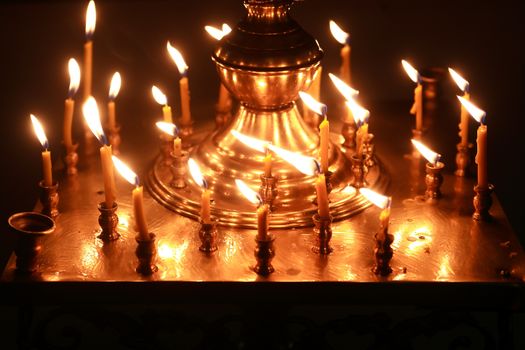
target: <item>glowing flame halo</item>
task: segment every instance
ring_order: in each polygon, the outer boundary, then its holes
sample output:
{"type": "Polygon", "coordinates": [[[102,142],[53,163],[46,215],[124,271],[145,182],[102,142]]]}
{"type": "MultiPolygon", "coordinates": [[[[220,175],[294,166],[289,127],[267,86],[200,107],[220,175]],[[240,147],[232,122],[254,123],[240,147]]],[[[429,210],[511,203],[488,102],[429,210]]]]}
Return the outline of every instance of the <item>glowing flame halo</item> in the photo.
{"type": "Polygon", "coordinates": [[[107,138],[105,134],[101,125],[100,116],[98,106],[96,101],[94,97],[90,96],[86,101],[83,106],[83,112],[84,118],[88,126],[92,132],[102,145],[107,145],[108,143],[107,138]]]}
{"type": "Polygon", "coordinates": [[[188,159],[188,167],[194,181],[197,185],[205,189],[209,188],[208,187],[208,184],[201,171],[200,168],[193,158],[188,159]]]}
{"type": "Polygon", "coordinates": [[[485,124],[486,114],[486,112],[475,105],[470,101],[460,96],[457,96],[459,100],[464,107],[468,112],[478,123],[485,124]]]}
{"type": "Polygon", "coordinates": [[[409,63],[405,60],[402,60],[402,65],[409,77],[414,83],[418,83],[418,85],[421,81],[421,78],[419,72],[409,63]]]}
{"type": "Polygon", "coordinates": [[[181,75],[184,76],[186,75],[189,67],[187,65],[182,55],[179,50],[172,46],[170,42],[168,40],[167,45],[167,49],[170,56],[175,63],[181,75]]]}
{"type": "Polygon", "coordinates": [[[453,69],[452,68],[448,68],[449,72],[455,83],[456,83],[460,90],[464,92],[464,93],[468,93],[470,89],[470,85],[469,82],[460,75],[453,69]]]}
{"type": "Polygon", "coordinates": [[[441,157],[441,155],[433,151],[426,146],[422,143],[414,139],[410,140],[414,146],[418,151],[427,161],[435,166],[436,166],[439,161],[441,157]]]}
{"type": "Polygon", "coordinates": [[[90,0],[86,11],[86,19],[85,32],[87,40],[91,40],[92,37],[94,33],[96,26],[96,8],[94,0],[90,0]]]}
{"type": "Polygon", "coordinates": [[[257,205],[261,205],[263,202],[261,197],[260,194],[254,191],[243,181],[239,179],[235,179],[235,182],[237,186],[240,191],[246,198],[249,201],[253,204],[257,205]]]}
{"type": "Polygon", "coordinates": [[[168,103],[166,95],[156,86],[154,85],[151,90],[152,92],[153,97],[157,103],[163,106],[166,106],[168,103]]]}
{"type": "Polygon", "coordinates": [[[70,58],[68,62],[68,69],[70,80],[69,88],[68,93],[68,97],[71,98],[76,94],[79,88],[81,75],[80,68],[77,62],[74,58],[70,58]]]}
{"type": "Polygon", "coordinates": [[[349,45],[350,43],[350,37],[349,33],[345,32],[335,21],[331,20],[330,20],[329,24],[331,33],[337,42],[338,41],[340,44],[345,45],[349,45]]]}
{"type": "Polygon", "coordinates": [[[160,121],[156,123],[157,128],[168,135],[175,137],[179,134],[179,130],[177,126],[175,124],[163,121],[160,121]]]}
{"type": "Polygon", "coordinates": [[[329,72],[329,76],[332,82],[337,89],[345,99],[345,100],[349,100],[353,98],[359,94],[359,91],[354,89],[347,84],[342,80],[335,75],[329,72]]]}
{"type": "Polygon", "coordinates": [[[43,148],[47,151],[49,148],[49,143],[42,125],[38,119],[37,117],[32,114],[31,113],[30,117],[33,127],[35,133],[39,141],[43,148]]]}
{"type": "Polygon", "coordinates": [[[391,206],[392,198],[387,196],[382,195],[370,189],[366,188],[360,188],[359,190],[360,194],[361,194],[370,202],[381,209],[389,209],[391,206]]]}
{"type": "Polygon", "coordinates": [[[121,76],[119,72],[115,72],[112,77],[110,85],[109,96],[109,100],[114,100],[118,95],[121,87],[122,81],[121,76]]]}
{"type": "Polygon", "coordinates": [[[315,113],[321,116],[325,117],[327,113],[327,106],[324,104],[318,101],[309,94],[305,92],[301,91],[300,90],[299,95],[304,104],[311,110],[315,113]]]}
{"type": "Polygon", "coordinates": [[[115,167],[121,176],[127,181],[131,184],[137,187],[140,186],[140,181],[138,175],[134,172],[123,162],[117,157],[113,155],[112,158],[113,163],[115,167]]]}

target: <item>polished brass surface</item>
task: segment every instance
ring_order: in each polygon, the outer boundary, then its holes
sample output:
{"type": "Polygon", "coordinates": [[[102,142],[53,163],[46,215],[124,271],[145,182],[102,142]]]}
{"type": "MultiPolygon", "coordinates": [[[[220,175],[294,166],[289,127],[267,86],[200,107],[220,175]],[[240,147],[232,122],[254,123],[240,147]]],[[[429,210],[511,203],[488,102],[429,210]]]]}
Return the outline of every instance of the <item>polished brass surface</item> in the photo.
{"type": "Polygon", "coordinates": [[[42,204],[42,214],[55,218],[59,215],[58,205],[59,201],[59,197],[58,190],[59,185],[57,181],[53,182],[52,186],[45,186],[44,180],[39,182],[40,192],[40,201],[42,204]]]}

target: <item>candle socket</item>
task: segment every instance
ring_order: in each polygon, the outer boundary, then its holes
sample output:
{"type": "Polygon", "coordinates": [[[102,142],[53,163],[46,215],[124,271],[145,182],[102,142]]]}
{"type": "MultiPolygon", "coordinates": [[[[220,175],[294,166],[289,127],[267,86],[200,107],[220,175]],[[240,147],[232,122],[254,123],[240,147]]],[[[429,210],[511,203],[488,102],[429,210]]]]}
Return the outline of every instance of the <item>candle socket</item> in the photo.
{"type": "Polygon", "coordinates": [[[109,142],[112,147],[112,152],[115,156],[120,154],[120,152],[119,148],[121,143],[120,130],[120,125],[119,127],[118,125],[113,128],[109,128],[109,142]]]}
{"type": "Polygon", "coordinates": [[[311,249],[316,253],[322,255],[326,255],[330,254],[333,250],[330,246],[330,242],[332,235],[332,229],[331,227],[333,218],[332,216],[326,217],[320,217],[318,213],[313,216],[314,226],[314,233],[316,236],[316,243],[318,244],[311,249]]]}
{"type": "Polygon", "coordinates": [[[15,254],[16,256],[16,272],[23,274],[31,274],[37,270],[38,256],[42,249],[41,243],[43,238],[55,231],[55,224],[54,220],[47,216],[38,213],[28,212],[13,214],[8,220],[11,232],[16,238],[15,254]]]}
{"type": "Polygon", "coordinates": [[[456,166],[457,168],[454,174],[460,177],[464,177],[468,175],[467,172],[468,167],[470,164],[470,157],[468,147],[463,145],[460,142],[457,146],[456,162],[456,166]]]}
{"type": "Polygon", "coordinates": [[[490,183],[487,188],[478,186],[480,185],[475,186],[474,190],[476,194],[473,201],[475,211],[473,215],[473,219],[477,221],[491,221],[491,216],[489,212],[493,202],[491,194],[494,190],[494,186],[490,183]]]}
{"type": "Polygon", "coordinates": [[[393,271],[389,264],[393,256],[393,251],[391,245],[394,239],[393,235],[392,235],[387,232],[383,232],[384,228],[380,228],[382,232],[375,234],[375,245],[374,252],[375,256],[376,264],[373,269],[373,272],[378,275],[385,276],[389,275],[393,271]]]}
{"type": "Polygon", "coordinates": [[[355,150],[356,144],[356,127],[355,123],[348,122],[344,122],[342,127],[341,134],[342,135],[344,139],[343,146],[348,149],[355,150]]]}
{"type": "Polygon", "coordinates": [[[52,186],[45,186],[43,180],[39,182],[40,192],[40,201],[42,205],[42,214],[46,215],[52,218],[56,218],[59,214],[58,207],[59,200],[58,189],[58,182],[54,181],[52,186]]]}
{"type": "Polygon", "coordinates": [[[216,222],[216,220],[212,218],[212,223],[208,224],[200,221],[201,226],[199,232],[199,237],[201,241],[201,244],[199,248],[200,251],[208,254],[214,252],[218,249],[216,243],[218,232],[216,222]]]}
{"type": "Polygon", "coordinates": [[[162,159],[162,164],[167,167],[171,166],[172,164],[173,159],[171,155],[171,154],[173,150],[173,139],[172,137],[167,135],[161,134],[160,137],[160,152],[162,159]]]}
{"type": "Polygon", "coordinates": [[[189,153],[185,151],[181,151],[181,156],[175,156],[172,151],[170,154],[171,160],[172,158],[171,165],[172,179],[169,185],[174,188],[181,189],[186,187],[187,171],[187,164],[189,156],[189,153]]]}
{"type": "Polygon", "coordinates": [[[374,135],[368,132],[367,136],[363,142],[362,148],[363,150],[363,155],[365,159],[365,164],[368,169],[374,166],[375,166],[376,162],[375,155],[375,146],[373,142],[374,140],[374,135]]]}
{"type": "Polygon", "coordinates": [[[366,165],[366,161],[365,157],[355,154],[351,156],[351,168],[353,176],[352,186],[358,189],[359,188],[365,187],[368,185],[366,181],[366,177],[368,173],[368,169],[366,165]]]}
{"type": "Polygon", "coordinates": [[[441,173],[444,167],[444,163],[439,162],[434,166],[433,164],[429,163],[426,164],[426,175],[425,180],[426,186],[425,197],[430,200],[437,199],[441,197],[441,193],[440,188],[443,182],[443,177],[441,173]]]}
{"type": "Polygon", "coordinates": [[[78,172],[77,166],[79,159],[77,151],[78,145],[79,144],[76,144],[66,148],[66,155],[65,159],[66,167],[66,171],[67,175],[76,175],[78,172]]]}
{"type": "Polygon", "coordinates": [[[188,143],[188,139],[193,133],[193,121],[188,124],[183,124],[181,121],[180,126],[179,137],[181,138],[183,147],[189,147],[191,143],[188,143]]]}
{"type": "Polygon", "coordinates": [[[117,227],[119,220],[116,214],[118,204],[115,202],[112,207],[108,209],[105,202],[102,202],[98,204],[98,209],[100,213],[98,220],[100,226],[102,230],[98,238],[107,243],[118,239],[120,235],[117,231],[117,227]]]}
{"type": "Polygon", "coordinates": [[[138,259],[138,264],[136,268],[136,272],[142,275],[148,276],[158,271],[158,267],[156,266],[156,262],[157,250],[155,240],[156,235],[150,232],[148,240],[143,240],[140,236],[136,236],[135,239],[138,245],[135,252],[138,259]]]}
{"type": "Polygon", "coordinates": [[[269,205],[271,211],[275,208],[273,204],[278,192],[277,189],[277,178],[273,176],[267,177],[263,174],[260,177],[261,181],[261,185],[259,191],[259,193],[263,201],[263,203],[269,205]]]}
{"type": "Polygon", "coordinates": [[[231,102],[227,105],[222,107],[218,104],[216,104],[215,109],[215,115],[216,129],[218,129],[224,126],[230,121],[232,117],[231,108],[231,102]]]}
{"type": "Polygon", "coordinates": [[[264,239],[260,239],[257,235],[255,239],[256,245],[254,252],[254,255],[256,259],[256,264],[253,269],[258,275],[267,276],[275,271],[275,270],[271,263],[275,255],[275,250],[274,246],[275,236],[269,234],[264,239]]]}

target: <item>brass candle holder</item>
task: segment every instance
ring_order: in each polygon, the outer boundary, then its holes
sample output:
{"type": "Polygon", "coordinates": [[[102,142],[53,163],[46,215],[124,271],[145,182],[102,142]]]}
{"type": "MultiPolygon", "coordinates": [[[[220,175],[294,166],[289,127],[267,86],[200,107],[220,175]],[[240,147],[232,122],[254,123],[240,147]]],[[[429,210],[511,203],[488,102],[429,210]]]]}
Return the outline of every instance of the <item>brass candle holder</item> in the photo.
{"type": "Polygon", "coordinates": [[[116,212],[119,205],[115,202],[111,208],[107,208],[105,201],[98,204],[98,209],[100,213],[98,220],[100,226],[102,230],[98,238],[107,243],[118,239],[120,235],[117,231],[117,227],[119,220],[116,212]]]}
{"type": "Polygon", "coordinates": [[[275,270],[271,263],[275,255],[275,250],[274,246],[275,236],[269,234],[265,239],[260,239],[257,235],[255,239],[256,245],[254,255],[256,259],[256,264],[253,269],[258,275],[267,276],[275,271],[275,270]]]}
{"type": "Polygon", "coordinates": [[[491,207],[493,202],[492,198],[492,194],[494,190],[494,186],[490,183],[487,188],[478,186],[480,185],[475,186],[474,190],[476,194],[473,201],[475,211],[473,215],[473,219],[477,221],[490,221],[492,217],[491,216],[489,211],[491,207]]]}
{"type": "Polygon", "coordinates": [[[56,227],[54,220],[47,216],[38,213],[30,212],[25,212],[12,215],[8,220],[11,231],[16,237],[16,245],[15,249],[16,259],[16,273],[31,274],[37,270],[38,255],[42,249],[41,244],[44,237],[54,232],[56,227]]]}
{"type": "Polygon", "coordinates": [[[121,126],[117,125],[115,127],[107,129],[109,130],[109,142],[112,147],[112,151],[114,155],[119,155],[120,153],[121,136],[120,135],[120,127],[121,126]]]}
{"type": "Polygon", "coordinates": [[[456,167],[455,175],[460,177],[464,177],[468,175],[468,167],[470,164],[470,158],[469,151],[468,147],[463,145],[460,142],[457,146],[456,163],[456,167]]]}
{"type": "Polygon", "coordinates": [[[378,275],[385,276],[389,275],[392,271],[392,268],[390,266],[390,262],[393,256],[393,251],[391,247],[394,240],[394,236],[388,233],[388,231],[381,227],[380,232],[375,235],[375,247],[374,252],[375,256],[376,264],[373,269],[373,272],[378,275]]]}
{"type": "Polygon", "coordinates": [[[333,220],[332,216],[326,217],[320,217],[318,213],[313,216],[314,228],[314,233],[316,236],[316,245],[311,249],[316,253],[322,255],[326,255],[330,254],[333,250],[329,244],[332,236],[332,230],[331,225],[333,220]]]}
{"type": "Polygon", "coordinates": [[[177,189],[181,189],[187,187],[187,163],[189,158],[189,154],[185,151],[181,151],[181,156],[175,156],[172,151],[170,154],[171,160],[171,167],[172,179],[170,183],[170,186],[177,189]]]}
{"type": "Polygon", "coordinates": [[[76,175],[78,172],[77,166],[79,159],[78,152],[77,154],[78,144],[76,144],[66,148],[66,158],[65,156],[66,171],[67,175],[76,175]]]}
{"type": "Polygon", "coordinates": [[[155,239],[156,237],[154,233],[150,233],[148,239],[144,240],[140,236],[136,236],[135,239],[138,245],[135,252],[138,259],[138,264],[136,268],[136,272],[142,275],[149,276],[159,270],[156,264],[157,251],[155,239]]]}
{"type": "Polygon", "coordinates": [[[58,189],[58,182],[56,181],[53,182],[52,186],[45,186],[44,182],[43,180],[39,182],[40,192],[40,201],[42,205],[42,214],[46,215],[52,218],[56,218],[59,214],[58,207],[59,200],[58,189]]]}
{"type": "Polygon", "coordinates": [[[277,190],[277,178],[274,176],[266,177],[264,173],[260,176],[261,182],[261,186],[259,190],[259,193],[262,199],[264,204],[269,204],[270,210],[274,210],[274,200],[276,199],[278,191],[277,190]]]}
{"type": "Polygon", "coordinates": [[[168,167],[172,165],[173,158],[172,158],[171,154],[173,150],[173,137],[163,134],[162,134],[158,137],[160,137],[160,142],[159,144],[160,148],[160,152],[162,160],[161,161],[164,166],[168,167]]]}
{"type": "Polygon", "coordinates": [[[348,122],[344,121],[342,126],[341,135],[343,136],[344,140],[343,145],[346,149],[355,150],[356,144],[356,126],[354,122],[348,122]]]}
{"type": "Polygon", "coordinates": [[[366,161],[365,157],[357,154],[351,155],[351,168],[353,176],[352,186],[358,189],[358,188],[367,187],[368,185],[367,180],[366,182],[366,177],[368,173],[368,169],[366,165],[366,161]]]}
{"type": "Polygon", "coordinates": [[[199,237],[201,242],[199,249],[200,251],[208,254],[214,252],[218,249],[216,243],[218,233],[216,220],[212,218],[212,223],[209,224],[205,223],[201,220],[200,223],[199,237]]]}
{"type": "Polygon", "coordinates": [[[426,163],[426,175],[425,180],[426,186],[425,197],[430,200],[437,199],[441,197],[441,193],[440,188],[443,182],[442,169],[443,171],[444,165],[442,162],[437,162],[435,165],[430,163],[426,163]]]}
{"type": "Polygon", "coordinates": [[[369,169],[376,165],[375,153],[374,136],[373,134],[369,133],[368,132],[367,136],[363,142],[362,148],[363,150],[363,155],[365,159],[365,164],[367,168],[368,169],[369,169]]]}

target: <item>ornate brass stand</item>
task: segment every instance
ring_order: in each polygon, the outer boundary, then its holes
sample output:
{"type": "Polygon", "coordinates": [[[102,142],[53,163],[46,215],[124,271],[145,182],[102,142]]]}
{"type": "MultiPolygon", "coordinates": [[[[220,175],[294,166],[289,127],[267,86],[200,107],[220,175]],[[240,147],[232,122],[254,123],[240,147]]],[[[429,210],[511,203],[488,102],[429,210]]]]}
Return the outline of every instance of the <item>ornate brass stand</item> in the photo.
{"type": "Polygon", "coordinates": [[[171,163],[171,167],[172,179],[170,184],[173,188],[180,189],[186,187],[187,181],[187,164],[189,156],[187,151],[182,151],[181,156],[175,156],[172,152],[170,156],[172,160],[171,163]]]}
{"type": "Polygon", "coordinates": [[[216,220],[213,220],[211,224],[207,224],[201,221],[201,226],[199,232],[199,237],[201,241],[201,246],[200,244],[199,250],[205,253],[212,253],[218,249],[216,243],[218,233],[217,229],[216,220]]]}
{"type": "Polygon", "coordinates": [[[55,218],[59,215],[58,206],[59,201],[58,188],[58,182],[55,181],[52,186],[45,186],[43,180],[39,182],[40,192],[40,199],[42,206],[42,214],[46,215],[50,217],[55,218]]]}
{"type": "Polygon", "coordinates": [[[157,249],[155,242],[155,234],[150,233],[148,240],[143,240],[138,235],[135,239],[138,245],[135,252],[138,259],[138,264],[136,270],[137,273],[147,276],[152,274],[159,270],[156,264],[157,249]]]}
{"type": "Polygon", "coordinates": [[[274,272],[274,268],[271,263],[275,255],[275,251],[274,244],[275,238],[273,235],[269,235],[264,240],[256,238],[256,246],[254,255],[257,261],[254,270],[258,275],[266,276],[274,272]]]}
{"type": "Polygon", "coordinates": [[[426,198],[431,200],[441,198],[441,191],[440,189],[443,182],[443,177],[441,173],[444,167],[444,163],[439,162],[435,165],[428,163],[426,165],[426,173],[425,182],[427,187],[425,193],[426,198]]]}
{"type": "Polygon", "coordinates": [[[326,255],[330,254],[333,250],[330,246],[330,241],[332,237],[332,227],[331,229],[332,221],[332,216],[325,218],[320,217],[317,213],[313,216],[314,226],[314,233],[316,236],[316,240],[317,244],[313,247],[313,251],[321,255],[326,255]]]}
{"type": "Polygon", "coordinates": [[[117,203],[114,203],[112,208],[107,208],[105,202],[101,202],[98,206],[98,209],[100,213],[98,220],[100,226],[102,230],[98,237],[105,243],[113,241],[118,239],[120,235],[117,231],[117,227],[119,219],[116,213],[118,207],[117,203]]]}
{"type": "Polygon", "coordinates": [[[475,211],[473,215],[473,219],[477,221],[491,221],[491,216],[489,211],[493,203],[492,197],[492,193],[494,190],[494,186],[490,183],[487,188],[480,187],[479,185],[474,188],[476,194],[473,201],[475,211]]]}

